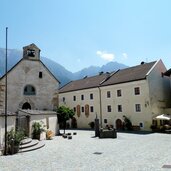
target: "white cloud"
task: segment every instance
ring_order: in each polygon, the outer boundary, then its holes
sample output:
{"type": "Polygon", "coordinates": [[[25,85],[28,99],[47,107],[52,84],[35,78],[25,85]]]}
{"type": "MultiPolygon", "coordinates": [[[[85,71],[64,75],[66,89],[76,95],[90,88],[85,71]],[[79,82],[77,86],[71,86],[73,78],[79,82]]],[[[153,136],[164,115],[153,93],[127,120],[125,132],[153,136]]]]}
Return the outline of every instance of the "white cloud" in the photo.
{"type": "Polygon", "coordinates": [[[115,55],[111,53],[108,53],[104,51],[97,51],[96,54],[97,55],[101,57],[103,59],[109,61],[113,61],[115,57],[115,55]]]}
{"type": "Polygon", "coordinates": [[[122,53],[122,55],[124,59],[128,59],[128,57],[127,53],[122,53]]]}

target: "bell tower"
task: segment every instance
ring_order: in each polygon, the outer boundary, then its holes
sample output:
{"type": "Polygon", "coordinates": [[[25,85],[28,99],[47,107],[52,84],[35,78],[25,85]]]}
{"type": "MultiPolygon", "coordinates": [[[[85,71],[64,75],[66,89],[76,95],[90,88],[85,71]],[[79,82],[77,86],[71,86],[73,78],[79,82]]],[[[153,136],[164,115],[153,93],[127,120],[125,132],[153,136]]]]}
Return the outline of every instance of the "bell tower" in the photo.
{"type": "Polygon", "coordinates": [[[36,45],[32,43],[33,44],[31,44],[27,46],[23,47],[23,57],[24,59],[35,60],[40,60],[40,51],[41,51],[36,45]]]}

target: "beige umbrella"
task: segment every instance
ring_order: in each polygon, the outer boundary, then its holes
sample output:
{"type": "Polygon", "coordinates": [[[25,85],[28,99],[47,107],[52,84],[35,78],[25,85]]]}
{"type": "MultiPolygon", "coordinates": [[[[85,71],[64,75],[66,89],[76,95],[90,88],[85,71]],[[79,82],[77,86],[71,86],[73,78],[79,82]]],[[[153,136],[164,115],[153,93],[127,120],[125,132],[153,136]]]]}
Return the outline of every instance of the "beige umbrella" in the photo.
{"type": "Polygon", "coordinates": [[[171,120],[171,115],[167,114],[160,114],[162,115],[157,115],[159,116],[155,117],[155,119],[162,120],[171,120]]]}

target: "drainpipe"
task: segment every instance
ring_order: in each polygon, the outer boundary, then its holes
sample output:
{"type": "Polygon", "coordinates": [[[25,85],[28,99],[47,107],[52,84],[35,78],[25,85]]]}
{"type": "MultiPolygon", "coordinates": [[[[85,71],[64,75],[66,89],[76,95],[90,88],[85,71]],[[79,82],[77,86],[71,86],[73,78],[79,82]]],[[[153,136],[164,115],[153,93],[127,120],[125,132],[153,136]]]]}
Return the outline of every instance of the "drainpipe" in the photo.
{"type": "Polygon", "coordinates": [[[100,109],[100,126],[102,129],[102,104],[101,95],[101,91],[100,87],[98,87],[99,91],[99,95],[100,109]]]}

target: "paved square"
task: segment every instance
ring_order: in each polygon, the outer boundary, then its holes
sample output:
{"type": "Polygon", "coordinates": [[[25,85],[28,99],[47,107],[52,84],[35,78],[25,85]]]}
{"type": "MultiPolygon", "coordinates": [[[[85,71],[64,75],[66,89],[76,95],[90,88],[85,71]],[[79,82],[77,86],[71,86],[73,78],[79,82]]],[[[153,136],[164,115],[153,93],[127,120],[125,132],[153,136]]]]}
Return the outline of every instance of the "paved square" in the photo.
{"type": "Polygon", "coordinates": [[[162,166],[171,165],[171,135],[169,134],[151,133],[153,134],[141,134],[119,133],[117,134],[118,138],[116,139],[105,139],[93,138],[94,134],[94,131],[70,130],[65,131],[68,132],[77,132],[77,135],[73,135],[73,137],[71,140],[62,138],[58,136],[51,140],[47,140],[45,147],[38,150],[14,155],[10,156],[0,156],[0,171],[92,171],[96,170],[101,171],[147,171],[169,170],[170,169],[162,166]]]}

